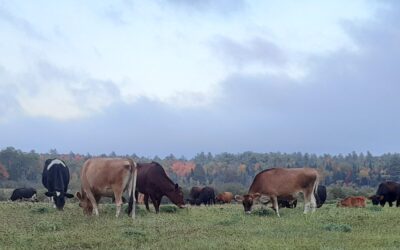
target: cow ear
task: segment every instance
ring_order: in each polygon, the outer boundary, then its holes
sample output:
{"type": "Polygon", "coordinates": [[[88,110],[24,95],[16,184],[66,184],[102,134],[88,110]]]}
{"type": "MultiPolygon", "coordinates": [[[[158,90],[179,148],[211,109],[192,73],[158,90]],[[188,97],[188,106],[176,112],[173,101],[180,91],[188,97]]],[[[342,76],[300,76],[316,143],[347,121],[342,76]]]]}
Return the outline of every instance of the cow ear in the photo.
{"type": "Polygon", "coordinates": [[[242,197],[244,196],[239,195],[235,195],[234,198],[236,201],[241,202],[242,202],[244,198],[242,197]]]}
{"type": "Polygon", "coordinates": [[[379,199],[381,202],[384,198],[384,196],[382,195],[381,196],[380,194],[379,199]]]}
{"type": "Polygon", "coordinates": [[[178,190],[179,186],[176,182],[175,187],[176,190],[177,188],[178,190]]]}
{"type": "Polygon", "coordinates": [[[65,196],[68,198],[73,198],[74,196],[74,195],[69,193],[65,193],[65,196]]]}
{"type": "Polygon", "coordinates": [[[54,196],[54,192],[47,192],[44,194],[48,197],[50,197],[54,196]]]}

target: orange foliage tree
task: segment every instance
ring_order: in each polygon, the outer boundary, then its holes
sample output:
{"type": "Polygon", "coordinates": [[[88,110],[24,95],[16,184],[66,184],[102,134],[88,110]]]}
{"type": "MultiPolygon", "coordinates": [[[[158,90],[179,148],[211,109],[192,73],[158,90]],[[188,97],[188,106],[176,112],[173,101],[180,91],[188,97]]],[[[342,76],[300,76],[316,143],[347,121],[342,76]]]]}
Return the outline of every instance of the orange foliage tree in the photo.
{"type": "Polygon", "coordinates": [[[0,163],[0,177],[2,177],[6,179],[10,178],[9,177],[9,174],[4,166],[0,163]]]}
{"type": "Polygon", "coordinates": [[[184,177],[189,175],[195,168],[195,163],[193,162],[187,162],[179,161],[175,161],[172,165],[171,169],[177,176],[184,177]]]}

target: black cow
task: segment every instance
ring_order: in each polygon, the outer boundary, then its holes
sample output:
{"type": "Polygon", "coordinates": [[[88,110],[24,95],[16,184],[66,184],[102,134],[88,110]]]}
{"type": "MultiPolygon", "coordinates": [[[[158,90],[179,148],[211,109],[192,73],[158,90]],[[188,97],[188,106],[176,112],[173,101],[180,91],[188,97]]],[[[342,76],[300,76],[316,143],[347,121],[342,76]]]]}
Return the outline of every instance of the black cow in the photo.
{"type": "Polygon", "coordinates": [[[67,193],[70,177],[69,170],[65,163],[61,160],[57,159],[46,159],[42,175],[42,183],[47,190],[48,190],[45,195],[53,198],[55,205],[57,209],[62,210],[65,204],[65,198],[72,198],[74,195],[67,193]]]}
{"type": "MultiPolygon", "coordinates": [[[[314,196],[316,200],[317,208],[320,208],[325,202],[327,197],[327,193],[326,188],[324,185],[318,185],[318,189],[316,193],[314,193],[314,196]]],[[[278,203],[279,207],[288,208],[295,208],[297,205],[297,199],[296,199],[292,197],[278,197],[278,203]]]]}
{"type": "Polygon", "coordinates": [[[385,206],[386,202],[388,202],[390,207],[394,206],[393,205],[392,202],[396,201],[396,207],[400,207],[400,184],[392,181],[388,181],[380,184],[376,193],[376,194],[368,198],[372,201],[373,205],[378,205],[379,203],[382,207],[385,206]]]}
{"type": "Polygon", "coordinates": [[[187,199],[191,205],[198,205],[198,206],[202,204],[206,205],[210,205],[215,204],[215,192],[213,188],[207,186],[203,188],[195,187],[192,188],[190,194],[190,199],[187,199]]]}
{"type": "Polygon", "coordinates": [[[321,206],[325,203],[327,196],[327,191],[325,186],[323,185],[318,185],[317,192],[318,193],[314,193],[316,200],[317,208],[323,207],[321,206]]]}
{"type": "Polygon", "coordinates": [[[282,198],[278,197],[278,204],[279,208],[296,208],[297,204],[297,199],[290,199],[282,198]]]}
{"type": "Polygon", "coordinates": [[[37,198],[37,193],[36,189],[32,188],[18,188],[14,190],[10,198],[11,201],[13,201],[25,199],[29,199],[33,202],[38,201],[37,198]]]}

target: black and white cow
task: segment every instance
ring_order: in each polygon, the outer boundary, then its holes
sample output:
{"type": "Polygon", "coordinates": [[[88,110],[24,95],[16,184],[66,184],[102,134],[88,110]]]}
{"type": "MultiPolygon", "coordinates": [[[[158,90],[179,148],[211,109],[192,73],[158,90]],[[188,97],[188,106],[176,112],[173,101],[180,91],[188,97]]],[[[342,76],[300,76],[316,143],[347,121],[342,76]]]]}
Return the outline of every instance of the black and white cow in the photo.
{"type": "Polygon", "coordinates": [[[65,198],[72,198],[74,195],[67,193],[70,178],[69,169],[63,161],[59,159],[47,159],[43,170],[42,179],[42,183],[47,190],[48,190],[45,195],[53,198],[55,205],[57,209],[62,210],[65,204],[65,198]]]}
{"type": "Polygon", "coordinates": [[[38,201],[37,198],[37,193],[36,189],[32,188],[18,188],[14,190],[10,198],[11,201],[14,201],[18,200],[22,201],[24,199],[28,199],[33,202],[38,201]]]}

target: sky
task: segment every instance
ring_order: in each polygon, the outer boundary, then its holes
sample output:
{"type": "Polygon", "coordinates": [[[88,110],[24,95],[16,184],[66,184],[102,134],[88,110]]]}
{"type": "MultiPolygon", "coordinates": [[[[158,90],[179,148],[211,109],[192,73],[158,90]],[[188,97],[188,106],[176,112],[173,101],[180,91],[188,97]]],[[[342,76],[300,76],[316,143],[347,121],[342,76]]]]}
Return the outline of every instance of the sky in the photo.
{"type": "Polygon", "coordinates": [[[400,97],[400,4],[396,1],[361,0],[347,1],[289,0],[271,1],[222,0],[80,1],[0,1],[0,150],[9,146],[26,151],[48,152],[52,148],[61,153],[105,154],[112,152],[145,156],[165,156],[170,154],[191,157],[200,152],[222,153],[261,152],[304,152],[320,154],[328,153],[333,154],[370,151],[374,154],[400,151],[400,97]]]}

